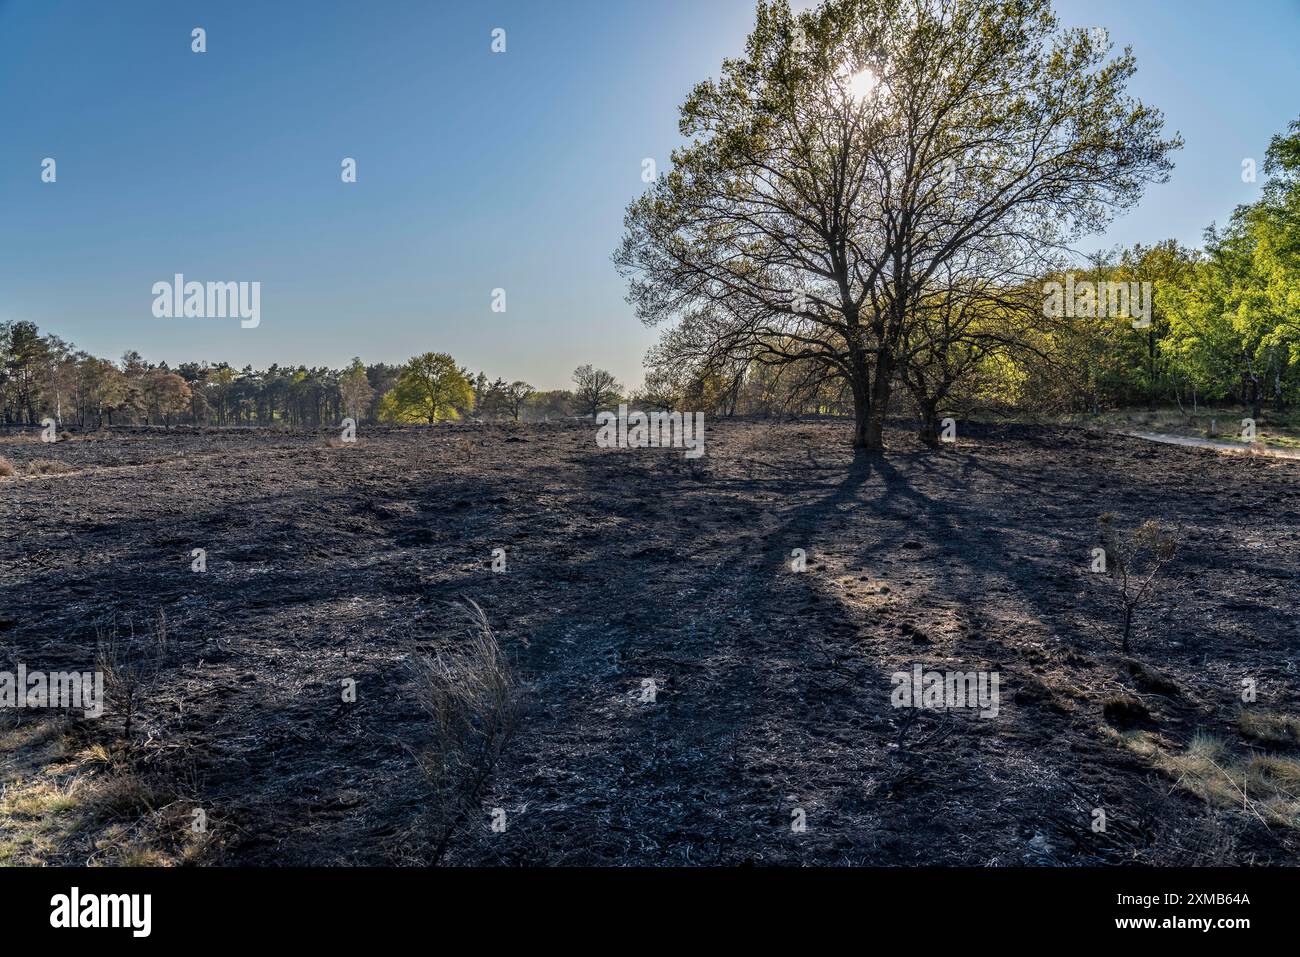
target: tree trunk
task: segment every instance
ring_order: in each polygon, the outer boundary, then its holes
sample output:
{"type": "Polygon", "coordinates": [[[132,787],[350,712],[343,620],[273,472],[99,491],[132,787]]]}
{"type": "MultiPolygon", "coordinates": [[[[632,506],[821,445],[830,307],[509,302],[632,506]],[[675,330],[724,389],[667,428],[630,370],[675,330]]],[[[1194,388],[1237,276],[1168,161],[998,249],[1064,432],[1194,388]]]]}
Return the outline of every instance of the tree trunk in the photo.
{"type": "Polygon", "coordinates": [[[1148,357],[1149,361],[1148,410],[1154,410],[1156,406],[1156,376],[1155,372],[1156,354],[1156,346],[1155,329],[1153,324],[1148,331],[1148,357]]]}
{"type": "Polygon", "coordinates": [[[938,447],[940,427],[937,411],[937,403],[918,403],[921,418],[920,437],[923,443],[932,447],[938,447]]]}
{"type": "Polygon", "coordinates": [[[894,371],[892,357],[883,349],[878,353],[874,372],[875,380],[872,384],[871,395],[867,417],[866,433],[863,437],[863,444],[857,447],[872,451],[884,450],[883,433],[887,408],[891,393],[894,371]]]}
{"type": "Polygon", "coordinates": [[[855,383],[853,387],[854,413],[854,426],[852,446],[855,450],[868,448],[867,440],[871,406],[870,396],[865,386],[855,383]]]}

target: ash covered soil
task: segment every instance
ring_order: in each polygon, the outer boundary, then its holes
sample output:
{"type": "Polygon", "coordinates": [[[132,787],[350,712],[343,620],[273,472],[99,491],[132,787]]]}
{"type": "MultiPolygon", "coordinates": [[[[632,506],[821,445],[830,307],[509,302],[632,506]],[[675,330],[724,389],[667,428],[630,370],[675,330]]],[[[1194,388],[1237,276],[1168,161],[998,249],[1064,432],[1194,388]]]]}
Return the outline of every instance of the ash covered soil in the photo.
{"type": "Polygon", "coordinates": [[[959,444],[932,452],[896,430],[884,455],[853,458],[846,423],[715,422],[698,462],[670,450],[599,450],[586,426],[361,429],[356,445],[330,448],[326,435],[244,431],[100,433],[50,445],[7,438],[0,448],[20,474],[0,479],[0,668],[92,668],[98,639],[163,625],[167,637],[127,741],[120,712],[95,720],[19,711],[6,715],[0,789],[69,793],[68,804],[9,804],[0,832],[10,863],[123,863],[123,846],[145,845],[148,861],[255,865],[420,863],[432,838],[423,829],[426,792],[413,755],[428,723],[408,661],[457,639],[454,604],[468,597],[482,606],[520,680],[520,720],[482,796],[483,813],[456,833],[445,862],[476,865],[957,864],[973,865],[1294,863],[1300,833],[1249,802],[1214,802],[1168,769],[1198,733],[1219,736],[1230,755],[1295,758],[1297,741],[1245,735],[1242,713],[1300,716],[1296,668],[1300,463],[1151,444],[1125,436],[1027,426],[965,427],[959,444]],[[1088,570],[1102,512],[1126,529],[1151,518],[1182,529],[1180,550],[1137,619],[1132,653],[1119,652],[1120,614],[1106,580],[1088,570]],[[995,670],[1001,678],[999,715],[893,708],[891,675],[918,663],[933,670],[995,670]],[[62,463],[58,474],[24,475],[36,459],[62,463]],[[188,828],[195,806],[208,815],[201,841],[188,828]],[[357,703],[342,702],[341,680],[356,680],[357,703]],[[207,572],[191,571],[192,549],[206,550],[207,572]],[[506,831],[491,830],[491,808],[506,810],[506,831]],[[506,572],[492,572],[492,549],[506,549],[506,572]],[[791,570],[792,549],[807,551],[806,571],[791,570]],[[130,778],[134,786],[96,791],[92,784],[130,778]],[[1241,702],[1248,677],[1259,699],[1241,702]]]}

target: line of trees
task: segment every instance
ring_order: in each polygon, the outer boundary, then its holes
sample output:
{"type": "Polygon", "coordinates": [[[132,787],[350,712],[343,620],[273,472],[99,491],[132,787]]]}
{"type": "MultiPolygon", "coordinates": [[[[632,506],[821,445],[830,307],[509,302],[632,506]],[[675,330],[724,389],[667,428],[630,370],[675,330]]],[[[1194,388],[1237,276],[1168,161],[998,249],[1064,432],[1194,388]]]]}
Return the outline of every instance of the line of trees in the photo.
{"type": "Polygon", "coordinates": [[[55,335],[43,335],[33,322],[0,322],[0,424],[36,425],[48,416],[61,427],[89,429],[116,424],[315,427],[334,426],[347,416],[361,423],[431,423],[469,418],[484,421],[539,421],[592,413],[592,408],[618,403],[622,387],[609,372],[584,365],[574,372],[575,390],[538,391],[524,381],[490,380],[484,372],[472,373],[444,353],[424,353],[401,365],[365,364],[357,357],[346,368],[272,366],[259,370],[249,366],[238,370],[225,363],[187,362],[175,366],[147,362],[137,351],[129,351],[117,362],[91,355],[55,335]]]}
{"type": "MultiPolygon", "coordinates": [[[[1189,248],[1172,239],[1099,253],[1074,268],[1060,267],[990,295],[956,296],[963,287],[954,281],[920,302],[905,336],[893,387],[905,395],[904,411],[921,421],[923,436],[932,440],[941,415],[987,410],[1041,414],[1094,413],[1117,408],[1172,406],[1194,412],[1203,406],[1237,405],[1259,420],[1266,408],[1280,411],[1294,407],[1300,392],[1300,122],[1273,138],[1266,154],[1260,200],[1235,209],[1226,227],[1209,226],[1202,249],[1189,248]],[[1110,283],[1151,283],[1150,314],[1135,328],[1136,310],[1078,309],[1069,317],[1044,315],[1045,287],[1069,274],[1080,289],[1100,290],[1110,283]]],[[[811,357],[773,364],[754,352],[720,350],[710,335],[698,336],[694,322],[673,327],[650,354],[645,393],[657,405],[701,408],[717,413],[850,413],[854,405],[849,383],[834,368],[811,357]]]]}

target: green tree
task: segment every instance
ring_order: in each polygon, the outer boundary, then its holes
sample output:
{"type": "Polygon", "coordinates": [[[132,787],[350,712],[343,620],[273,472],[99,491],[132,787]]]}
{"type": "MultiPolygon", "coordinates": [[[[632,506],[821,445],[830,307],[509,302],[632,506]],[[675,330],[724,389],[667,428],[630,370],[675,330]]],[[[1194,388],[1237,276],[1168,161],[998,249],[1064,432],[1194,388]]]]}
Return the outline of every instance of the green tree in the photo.
{"type": "Polygon", "coordinates": [[[190,408],[191,392],[190,387],[181,376],[168,371],[164,366],[150,370],[144,377],[143,385],[146,402],[152,414],[169,427],[176,416],[190,408]]]}
{"type": "Polygon", "coordinates": [[[38,420],[38,410],[40,406],[40,381],[49,361],[49,350],[36,325],[25,320],[6,324],[0,328],[0,385],[4,389],[5,421],[20,421],[34,425],[38,420]]]}
{"type": "Polygon", "coordinates": [[[81,387],[87,412],[94,412],[97,427],[103,426],[105,418],[111,426],[113,413],[127,400],[127,381],[125,375],[108,359],[86,357],[81,366],[81,387]]]}
{"type": "Polygon", "coordinates": [[[515,380],[505,387],[503,395],[506,409],[512,417],[513,421],[518,422],[529,399],[536,391],[533,386],[521,380],[515,380]]]}
{"type": "Polygon", "coordinates": [[[1264,393],[1271,392],[1278,407],[1286,403],[1300,364],[1300,120],[1271,141],[1264,166],[1268,177],[1260,202],[1238,207],[1223,230],[1212,226],[1206,232],[1206,259],[1193,269],[1190,283],[1167,290],[1159,299],[1169,316],[1170,332],[1166,348],[1176,368],[1206,392],[1230,396],[1250,407],[1252,416],[1259,419],[1264,393]]]}
{"type": "Polygon", "coordinates": [[[368,412],[374,397],[374,390],[369,381],[366,368],[358,358],[354,358],[348,369],[340,376],[339,387],[343,409],[347,415],[357,421],[363,421],[368,412]]]}
{"type": "Polygon", "coordinates": [[[780,365],[809,359],[848,382],[855,408],[854,447],[882,448],[885,415],[917,307],[946,269],[961,275],[968,263],[1020,262],[1025,268],[1076,236],[1097,230],[1139,198],[1147,182],[1166,180],[1176,140],[1161,139],[1163,116],[1125,93],[1137,63],[1129,49],[1116,56],[1088,30],[1060,28],[1048,0],[827,0],[813,10],[793,15],[786,0],[762,0],[744,56],[724,60],[721,80],[700,83],[682,105],[680,129],[691,143],[673,153],[673,168],[627,209],[625,237],[614,255],[640,319],[650,325],[674,322],[687,329],[679,363],[705,363],[715,373],[730,359],[780,365]]]}
{"type": "Polygon", "coordinates": [[[471,407],[474,397],[472,385],[449,354],[429,352],[412,358],[402,369],[396,385],[384,397],[380,405],[380,419],[394,422],[421,422],[432,424],[438,421],[459,419],[462,410],[471,407]]]}
{"type": "Polygon", "coordinates": [[[526,402],[525,407],[532,419],[549,421],[552,417],[561,418],[571,415],[576,404],[575,396],[569,390],[551,390],[551,391],[533,393],[526,402]]]}

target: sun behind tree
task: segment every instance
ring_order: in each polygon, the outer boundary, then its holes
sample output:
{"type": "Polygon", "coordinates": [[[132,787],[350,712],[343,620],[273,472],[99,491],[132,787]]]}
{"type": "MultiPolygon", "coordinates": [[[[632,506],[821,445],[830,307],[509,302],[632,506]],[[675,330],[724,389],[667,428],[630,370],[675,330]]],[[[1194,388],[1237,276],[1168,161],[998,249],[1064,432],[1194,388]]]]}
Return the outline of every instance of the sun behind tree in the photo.
{"type": "Polygon", "coordinates": [[[728,368],[812,363],[849,387],[855,412],[853,447],[879,450],[892,390],[920,342],[939,354],[969,349],[964,323],[925,319],[920,303],[937,303],[951,319],[955,290],[961,308],[979,307],[1039,274],[1066,243],[1100,228],[1139,199],[1147,183],[1165,181],[1179,138],[1162,138],[1163,116],[1125,92],[1137,64],[1130,49],[1113,54],[1103,34],[1060,27],[1049,0],[827,0],[812,10],[793,14],[787,0],[761,0],[744,55],[724,60],[721,79],[698,84],[681,107],[680,129],[689,144],[673,152],[673,168],[627,209],[625,237],[614,257],[641,321],[668,328],[661,350],[667,365],[706,378],[728,368]]]}

